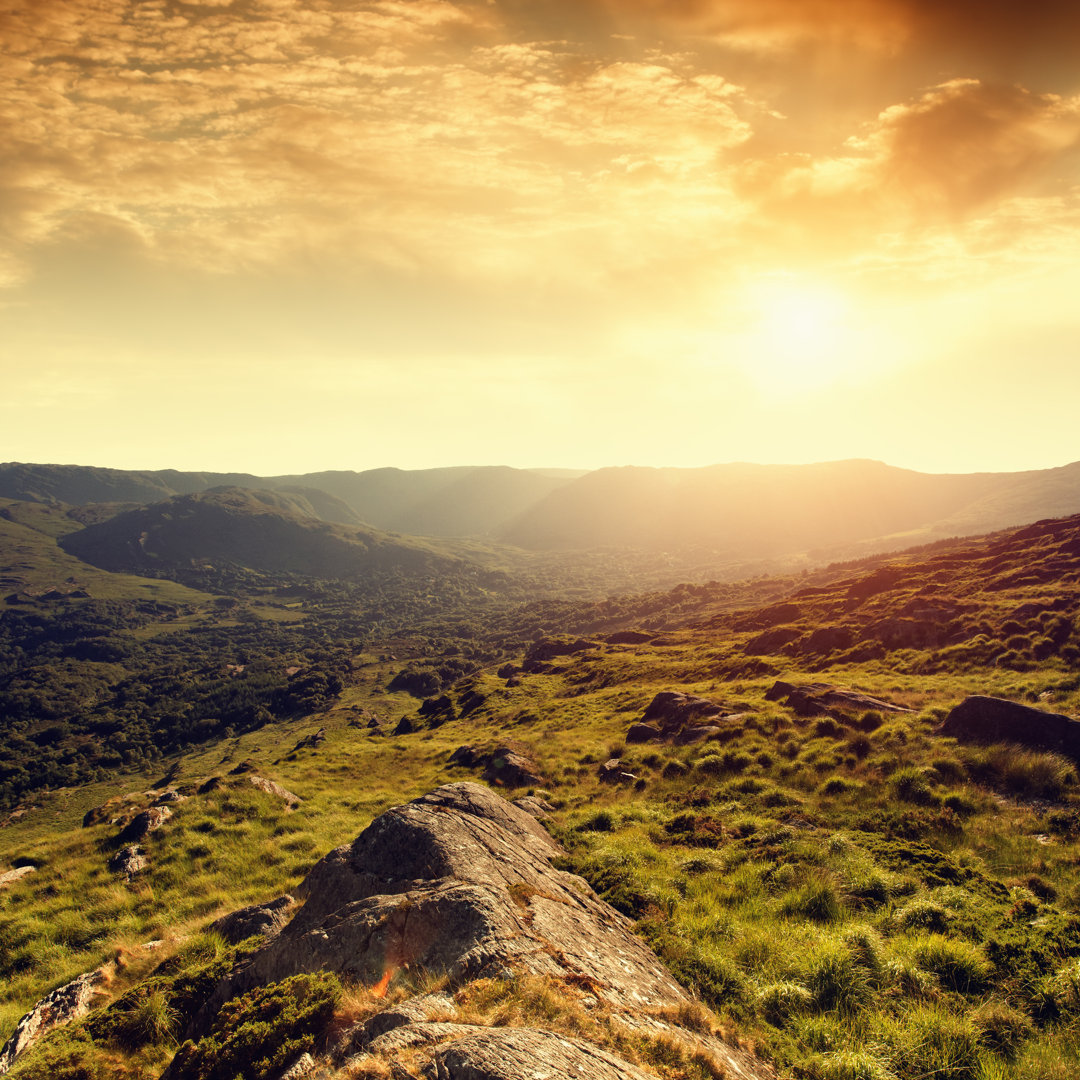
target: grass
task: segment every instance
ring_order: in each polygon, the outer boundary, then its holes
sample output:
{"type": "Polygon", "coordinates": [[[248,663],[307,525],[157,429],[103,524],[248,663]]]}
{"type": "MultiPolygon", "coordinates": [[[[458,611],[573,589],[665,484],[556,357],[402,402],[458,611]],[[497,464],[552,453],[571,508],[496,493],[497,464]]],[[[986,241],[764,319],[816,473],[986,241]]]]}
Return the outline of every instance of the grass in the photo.
{"type": "MultiPolygon", "coordinates": [[[[788,681],[835,681],[916,710],[819,724],[764,698],[776,674],[735,673],[747,633],[718,622],[666,635],[665,643],[603,649],[568,660],[560,673],[525,677],[513,688],[489,671],[472,680],[485,702],[466,718],[390,740],[347,726],[355,708],[373,708],[392,721],[417,709],[414,699],[384,692],[395,665],[377,661],[378,649],[357,660],[353,684],[330,712],[211,745],[182,759],[177,784],[191,787],[245,759],[303,799],[291,813],[270,797],[241,786],[190,798],[147,844],[152,869],[129,887],[103,869],[108,826],[81,829],[81,815],[110,796],[144,792],[161,773],[41,796],[36,809],[0,831],[0,859],[34,858],[41,867],[0,897],[0,1025],[7,1030],[43,992],[104,961],[114,966],[107,999],[115,1001],[142,984],[160,959],[177,955],[220,913],[292,890],[320,855],[349,840],[385,807],[473,773],[446,763],[456,746],[521,739],[536,757],[569,869],[580,874],[636,924],[677,977],[713,1011],[711,1021],[737,1032],[775,1062],[781,1075],[808,1080],[1073,1079],[1080,1035],[1080,799],[1073,765],[1055,755],[959,745],[932,734],[949,708],[969,693],[992,693],[1032,702],[1049,693],[1060,712],[1080,707],[1080,684],[1056,654],[1023,671],[964,662],[939,650],[899,649],[885,660],[804,666],[797,656],[771,658],[788,681]],[[674,688],[704,695],[745,716],[702,745],[626,747],[625,732],[657,692],[674,688]],[[618,747],[643,788],[601,785],[596,769],[618,747]],[[288,758],[300,735],[326,727],[326,744],[288,758]],[[156,937],[167,941],[161,951],[142,948],[156,937]]],[[[474,983],[454,997],[454,1017],[477,1023],[530,1023],[599,1042],[670,1077],[706,1077],[710,1069],[658,1041],[633,1045],[568,987],[523,979],[474,983]]],[[[150,991],[100,1058],[104,1076],[137,1063],[149,1077],[161,1072],[175,1029],[167,996],[150,991]]],[[[348,1026],[378,1006],[363,987],[345,987],[333,1023],[348,1026]]],[[[979,609],[997,640],[997,627],[1030,596],[1002,590],[979,609]]],[[[65,1076],[60,1057],[87,1057],[74,1035],[56,1041],[55,1076],[65,1076]]],[[[388,1077],[390,1063],[369,1063],[361,1075],[388,1077]]],[[[399,981],[391,995],[424,989],[399,981]]]]}

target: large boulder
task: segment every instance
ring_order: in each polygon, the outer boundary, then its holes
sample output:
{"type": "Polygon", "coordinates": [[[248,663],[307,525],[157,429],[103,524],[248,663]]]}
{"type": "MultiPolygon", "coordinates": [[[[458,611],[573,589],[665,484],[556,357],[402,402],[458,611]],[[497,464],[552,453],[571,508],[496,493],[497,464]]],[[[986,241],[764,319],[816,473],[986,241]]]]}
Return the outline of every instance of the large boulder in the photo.
{"type": "Polygon", "coordinates": [[[903,713],[912,712],[908,708],[856,691],[830,684],[818,683],[796,685],[778,680],[765,696],[768,701],[782,701],[799,716],[806,717],[825,715],[842,716],[849,713],[868,710],[903,713]]]}
{"type": "Polygon", "coordinates": [[[210,929],[219,934],[228,944],[236,944],[253,936],[261,936],[268,939],[276,935],[288,922],[288,912],[294,903],[293,897],[286,894],[272,901],[259,905],[253,905],[230,913],[218,919],[212,924],[210,929]]]}
{"type": "Polygon", "coordinates": [[[1001,698],[975,695],[967,698],[950,712],[935,734],[952,737],[962,742],[990,743],[999,742],[1014,743],[1035,750],[1057,752],[1080,764],[1080,722],[1063,715],[1051,713],[1001,698]]]}
{"type": "MultiPolygon", "coordinates": [[[[185,1035],[192,1038],[206,1032],[224,1001],[259,986],[301,973],[328,970],[371,984],[404,967],[448,976],[452,988],[480,977],[507,977],[520,972],[584,987],[632,1029],[667,1038],[679,1038],[718,1057],[729,1075],[745,1078],[770,1078],[772,1070],[715,1036],[685,1031],[666,1019],[695,1004],[643,941],[634,934],[631,922],[600,899],[582,879],[552,866],[562,850],[532,815],[478,784],[454,782],[380,816],[350,844],[334,850],[317,863],[297,892],[305,903],[275,938],[239,965],[213,991],[185,1035]]],[[[535,1074],[571,1075],[591,1057],[597,1064],[580,1075],[637,1077],[631,1066],[618,1060],[604,1073],[608,1055],[587,1044],[556,1049],[551,1035],[504,1032],[494,1038],[505,1047],[500,1054],[490,1034],[460,1023],[406,1022],[400,1030],[408,1045],[433,1042],[438,1076],[507,1078],[535,1074]],[[524,1061],[527,1073],[490,1071],[498,1058],[524,1061]]],[[[398,1035],[395,1029],[374,1042],[398,1035]]]]}
{"type": "Polygon", "coordinates": [[[100,968],[84,974],[55,990],[36,1004],[17,1024],[13,1033],[0,1051],[0,1076],[9,1071],[17,1058],[52,1030],[87,1014],[97,986],[106,979],[106,971],[100,968]]]}

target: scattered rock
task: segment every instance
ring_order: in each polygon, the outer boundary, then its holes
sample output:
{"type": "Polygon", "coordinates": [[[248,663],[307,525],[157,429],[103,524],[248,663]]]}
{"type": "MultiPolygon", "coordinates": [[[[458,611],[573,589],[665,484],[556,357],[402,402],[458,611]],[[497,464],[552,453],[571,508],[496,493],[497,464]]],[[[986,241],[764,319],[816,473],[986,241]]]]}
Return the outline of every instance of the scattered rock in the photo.
{"type": "Polygon", "coordinates": [[[719,734],[722,730],[719,726],[711,725],[690,725],[679,730],[675,736],[674,741],[677,745],[686,745],[705,740],[719,734]]]}
{"type": "Polygon", "coordinates": [[[641,631],[627,630],[613,633],[605,636],[603,640],[609,644],[624,645],[644,644],[653,640],[653,635],[641,631]]]}
{"type": "Polygon", "coordinates": [[[160,794],[154,801],[154,806],[161,806],[178,803],[186,801],[186,796],[175,790],[169,790],[160,794]]]}
{"type": "Polygon", "coordinates": [[[138,874],[144,871],[149,865],[144,849],[137,845],[130,845],[122,849],[112,856],[107,865],[111,872],[123,874],[129,882],[138,874]]]}
{"type": "Polygon", "coordinates": [[[481,758],[481,756],[474,746],[466,744],[458,747],[451,753],[448,759],[449,764],[467,767],[474,767],[481,758]]]}
{"type": "Polygon", "coordinates": [[[611,758],[598,767],[598,776],[601,782],[614,784],[633,783],[638,779],[636,775],[626,770],[624,764],[620,758],[611,758]]]}
{"type": "Polygon", "coordinates": [[[483,778],[491,783],[506,787],[519,787],[536,785],[543,782],[536,771],[536,764],[519,748],[503,746],[492,751],[482,774],[483,778]]]}
{"type": "Polygon", "coordinates": [[[314,1072],[316,1065],[315,1059],[309,1053],[305,1052],[280,1074],[279,1080],[300,1080],[314,1072]]]}
{"type": "Polygon", "coordinates": [[[1059,753],[1080,764],[1080,722],[1060,714],[1051,713],[1004,699],[986,696],[970,696],[950,712],[935,734],[955,738],[962,742],[992,743],[997,742],[1014,743],[1031,749],[1059,753]]]}
{"type": "Polygon", "coordinates": [[[6,889],[36,871],[36,866],[30,865],[23,865],[0,874],[0,890],[6,889]]]}
{"type": "Polygon", "coordinates": [[[422,702],[418,711],[419,716],[430,718],[432,727],[437,726],[448,721],[457,718],[452,699],[446,694],[439,697],[429,698],[422,702]]]}
{"type": "Polygon", "coordinates": [[[765,631],[755,636],[743,645],[742,652],[748,656],[759,656],[775,654],[785,646],[802,637],[802,631],[793,627],[777,627],[765,631]]]}
{"type": "Polygon", "coordinates": [[[84,974],[49,994],[20,1019],[11,1037],[0,1051],[0,1076],[11,1068],[17,1057],[54,1029],[79,1018],[87,1013],[96,987],[106,976],[104,969],[100,968],[84,974]]]}
{"type": "Polygon", "coordinates": [[[647,742],[660,740],[663,734],[660,728],[640,722],[631,725],[626,735],[626,742],[633,744],[638,744],[647,742]]]}
{"type": "Polygon", "coordinates": [[[292,896],[285,895],[262,905],[253,905],[231,913],[218,919],[209,928],[218,933],[230,944],[234,945],[253,936],[260,935],[269,939],[276,935],[288,921],[288,911],[295,902],[292,896]]]}
{"type": "Polygon", "coordinates": [[[297,796],[272,780],[258,775],[252,775],[247,778],[250,784],[257,789],[282,800],[286,803],[289,809],[295,808],[302,800],[297,796]]]}
{"type": "Polygon", "coordinates": [[[308,735],[302,738],[296,743],[291,752],[295,753],[297,751],[304,748],[317,748],[326,738],[326,733],[325,728],[321,728],[316,732],[308,735]]]}
{"type": "Polygon", "coordinates": [[[551,670],[549,662],[554,659],[578,654],[601,648],[601,643],[580,638],[572,641],[554,638],[545,638],[531,644],[525,654],[521,670],[526,673],[544,673],[551,670]]]}
{"type": "Polygon", "coordinates": [[[909,713],[913,710],[856,691],[829,684],[819,683],[796,685],[778,680],[765,696],[768,701],[782,701],[798,715],[804,717],[823,715],[833,715],[862,710],[872,710],[902,713],[909,713]]]}
{"type": "Polygon", "coordinates": [[[411,719],[407,716],[403,716],[394,729],[394,735],[398,736],[413,733],[417,730],[415,725],[411,719]]]}
{"type": "Polygon", "coordinates": [[[122,807],[122,799],[118,796],[114,796],[101,805],[86,812],[82,822],[83,828],[88,828],[101,823],[113,823],[122,807]]]}
{"type": "Polygon", "coordinates": [[[122,830],[117,839],[120,844],[132,844],[141,840],[151,832],[161,827],[172,815],[172,810],[165,806],[154,806],[137,814],[127,826],[122,830]]]}
{"type": "Polygon", "coordinates": [[[656,695],[643,715],[642,722],[661,720],[665,732],[671,728],[681,727],[686,721],[723,716],[724,711],[723,707],[705,698],[676,691],[665,691],[656,695]]]}

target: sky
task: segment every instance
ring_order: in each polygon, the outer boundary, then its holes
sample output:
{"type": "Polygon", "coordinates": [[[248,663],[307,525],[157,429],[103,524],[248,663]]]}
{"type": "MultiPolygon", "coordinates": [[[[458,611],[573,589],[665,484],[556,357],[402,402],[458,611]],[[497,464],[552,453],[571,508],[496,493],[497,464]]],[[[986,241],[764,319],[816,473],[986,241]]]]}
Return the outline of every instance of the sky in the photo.
{"type": "Polygon", "coordinates": [[[0,460],[282,473],[471,464],[580,468],[628,464],[693,466],[732,461],[795,463],[861,457],[935,473],[1047,468],[1080,459],[1080,4],[1056,0],[628,0],[0,0],[0,460]]]}

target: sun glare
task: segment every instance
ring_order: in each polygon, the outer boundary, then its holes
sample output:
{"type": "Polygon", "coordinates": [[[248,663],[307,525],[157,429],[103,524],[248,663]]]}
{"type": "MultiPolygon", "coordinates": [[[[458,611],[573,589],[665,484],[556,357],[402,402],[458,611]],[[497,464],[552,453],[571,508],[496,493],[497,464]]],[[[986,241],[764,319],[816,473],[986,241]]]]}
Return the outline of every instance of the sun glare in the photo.
{"type": "Polygon", "coordinates": [[[814,388],[841,377],[857,365],[851,306],[844,295],[826,285],[785,277],[758,280],[747,291],[748,324],[745,331],[746,363],[753,378],[767,389],[780,392],[814,388]]]}

